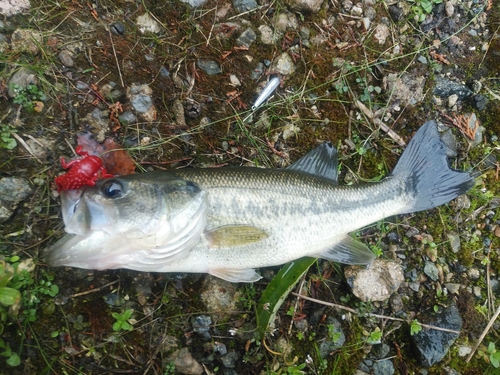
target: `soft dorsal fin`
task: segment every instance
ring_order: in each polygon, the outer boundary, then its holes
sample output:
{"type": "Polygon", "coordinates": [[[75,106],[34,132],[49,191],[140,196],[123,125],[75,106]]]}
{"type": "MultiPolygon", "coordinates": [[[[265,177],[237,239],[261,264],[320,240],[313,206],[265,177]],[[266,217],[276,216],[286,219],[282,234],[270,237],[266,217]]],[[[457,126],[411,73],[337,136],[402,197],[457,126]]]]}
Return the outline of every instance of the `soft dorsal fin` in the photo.
{"type": "Polygon", "coordinates": [[[372,262],[375,257],[374,253],[364,244],[351,238],[350,236],[346,236],[342,241],[338,243],[331,248],[318,255],[318,257],[332,261],[347,264],[368,264],[372,262]]]}
{"type": "Polygon", "coordinates": [[[241,246],[261,241],[267,238],[268,234],[262,229],[248,225],[226,225],[211,230],[205,233],[211,248],[230,247],[234,247],[241,246]]]}
{"type": "Polygon", "coordinates": [[[325,142],[315,148],[295,162],[286,168],[290,170],[300,171],[322,177],[337,182],[338,176],[338,161],[336,149],[331,142],[325,142]]]}

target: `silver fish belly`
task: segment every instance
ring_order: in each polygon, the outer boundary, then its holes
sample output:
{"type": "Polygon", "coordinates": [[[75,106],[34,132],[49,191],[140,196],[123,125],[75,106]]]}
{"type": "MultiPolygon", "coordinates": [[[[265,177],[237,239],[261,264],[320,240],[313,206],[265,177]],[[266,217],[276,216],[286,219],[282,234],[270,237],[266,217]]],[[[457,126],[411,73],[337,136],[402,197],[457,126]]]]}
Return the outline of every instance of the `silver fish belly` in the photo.
{"type": "Polygon", "coordinates": [[[286,169],[231,168],[213,169],[189,169],[148,173],[100,180],[96,186],[62,193],[63,216],[68,234],[50,249],[47,259],[50,265],[102,269],[125,268],[143,271],[170,272],[205,272],[233,282],[252,282],[261,278],[254,268],[278,265],[306,256],[318,257],[348,264],[368,264],[375,256],[365,245],[352,239],[348,234],[364,226],[393,215],[425,210],[445,203],[464,193],[475,184],[470,173],[454,171],[448,167],[444,146],[440,139],[435,122],[431,121],[422,126],[409,144],[391,175],[380,182],[349,187],[337,185],[337,161],[335,149],[329,144],[323,144],[286,169]]]}

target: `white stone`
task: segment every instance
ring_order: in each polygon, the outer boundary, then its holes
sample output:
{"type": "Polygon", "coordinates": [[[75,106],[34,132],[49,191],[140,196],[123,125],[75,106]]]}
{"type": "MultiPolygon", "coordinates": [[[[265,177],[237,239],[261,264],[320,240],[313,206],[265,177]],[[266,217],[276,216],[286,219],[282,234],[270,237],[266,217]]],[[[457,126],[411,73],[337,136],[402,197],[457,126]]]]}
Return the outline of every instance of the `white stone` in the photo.
{"type": "Polygon", "coordinates": [[[275,70],[279,72],[280,74],[285,75],[289,75],[294,73],[296,69],[296,67],[292,59],[288,53],[284,52],[273,62],[271,69],[271,70],[275,70]]]}
{"type": "Polygon", "coordinates": [[[404,280],[404,277],[401,265],[389,260],[379,259],[375,259],[369,266],[349,266],[345,268],[344,272],[348,283],[351,287],[354,295],[355,295],[364,302],[373,301],[384,301],[388,299],[390,295],[397,291],[404,280]]]}
{"type": "Polygon", "coordinates": [[[230,85],[235,86],[240,86],[241,84],[241,83],[237,76],[233,74],[231,74],[229,78],[230,82],[230,85]]]}
{"type": "Polygon", "coordinates": [[[144,34],[145,33],[149,32],[154,33],[159,33],[162,29],[161,25],[154,19],[153,19],[148,12],[144,14],[137,17],[137,26],[140,32],[144,34]]]}
{"type": "Polygon", "coordinates": [[[30,4],[29,0],[0,0],[0,14],[4,16],[9,17],[13,15],[21,13],[30,9],[30,4]]]}
{"type": "Polygon", "coordinates": [[[453,94],[448,97],[448,107],[450,108],[454,107],[458,100],[458,96],[457,94],[453,94]]]}
{"type": "Polygon", "coordinates": [[[374,37],[378,42],[379,44],[383,45],[385,42],[390,33],[388,26],[384,24],[378,24],[375,29],[374,37]]]}

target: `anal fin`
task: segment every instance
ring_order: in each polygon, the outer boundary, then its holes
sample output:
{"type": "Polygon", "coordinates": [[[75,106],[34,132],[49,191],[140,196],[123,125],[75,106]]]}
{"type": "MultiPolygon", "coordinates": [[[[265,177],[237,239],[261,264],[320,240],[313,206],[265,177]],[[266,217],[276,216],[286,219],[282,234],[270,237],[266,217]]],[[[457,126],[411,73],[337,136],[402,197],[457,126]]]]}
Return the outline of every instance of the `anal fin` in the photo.
{"type": "Polygon", "coordinates": [[[370,264],[375,258],[374,253],[364,244],[362,242],[356,241],[349,236],[346,236],[338,243],[331,248],[317,256],[318,257],[332,261],[348,264],[370,264]]]}
{"type": "Polygon", "coordinates": [[[263,278],[253,269],[211,269],[208,273],[212,275],[220,278],[230,282],[255,282],[263,278]]]}

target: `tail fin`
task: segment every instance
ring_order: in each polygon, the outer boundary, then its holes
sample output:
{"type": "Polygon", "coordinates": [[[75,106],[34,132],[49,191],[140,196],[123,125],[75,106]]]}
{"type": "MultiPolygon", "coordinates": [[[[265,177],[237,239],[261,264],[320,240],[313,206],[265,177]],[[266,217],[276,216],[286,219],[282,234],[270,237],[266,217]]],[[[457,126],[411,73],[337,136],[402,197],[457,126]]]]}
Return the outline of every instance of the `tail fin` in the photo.
{"type": "Polygon", "coordinates": [[[392,174],[393,178],[408,180],[410,190],[415,195],[413,204],[406,213],[426,210],[446,203],[467,191],[475,185],[474,178],[469,173],[456,171],[449,168],[447,160],[445,147],[440,138],[435,121],[428,121],[419,129],[406,148],[392,174]]]}

